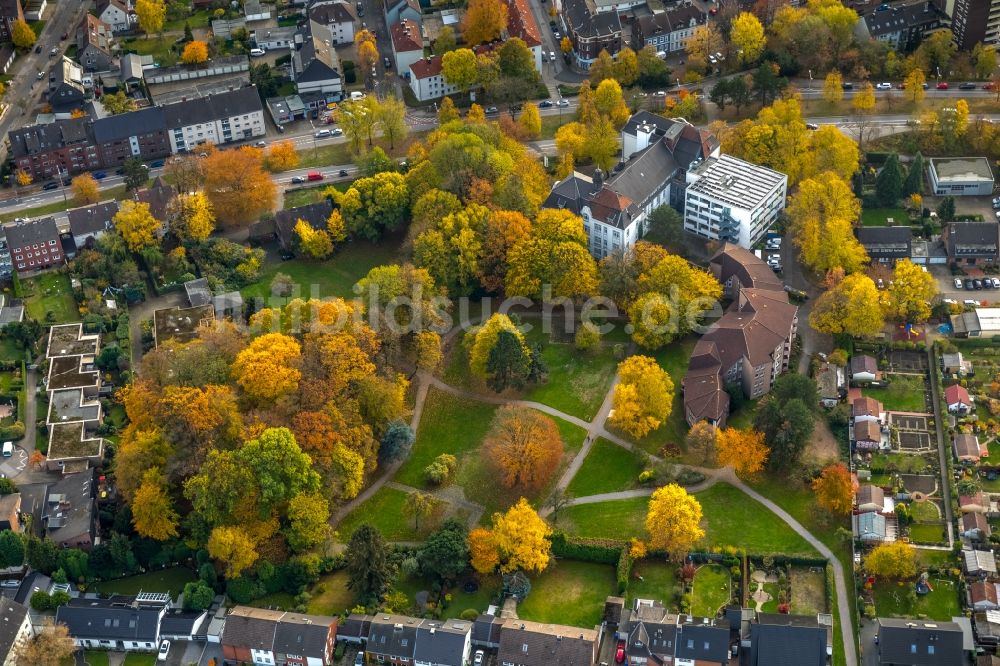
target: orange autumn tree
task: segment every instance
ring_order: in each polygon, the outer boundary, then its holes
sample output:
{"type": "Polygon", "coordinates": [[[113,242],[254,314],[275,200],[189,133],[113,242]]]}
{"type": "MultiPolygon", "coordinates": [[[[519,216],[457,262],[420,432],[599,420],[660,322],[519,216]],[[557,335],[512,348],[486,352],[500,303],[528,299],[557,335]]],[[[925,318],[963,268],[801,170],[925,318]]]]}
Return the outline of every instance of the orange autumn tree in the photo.
{"type": "Polygon", "coordinates": [[[530,408],[508,405],[498,410],[484,445],[486,458],[496,472],[501,483],[508,488],[516,488],[528,492],[537,491],[548,482],[557,468],[563,452],[563,445],[557,425],[552,419],[530,408]]]}
{"type": "Polygon", "coordinates": [[[852,511],[854,495],[858,486],[857,482],[846,466],[842,462],[825,467],[819,476],[812,482],[812,488],[816,495],[819,504],[833,514],[848,514],[852,511]]]}
{"type": "Polygon", "coordinates": [[[295,391],[301,378],[301,373],[298,367],[301,355],[301,346],[294,338],[280,333],[269,333],[253,340],[248,347],[238,354],[233,365],[233,375],[239,385],[252,400],[270,401],[295,391]]]}
{"type": "Polygon", "coordinates": [[[492,520],[493,525],[491,529],[478,528],[469,533],[469,544],[472,567],[481,573],[491,573],[499,569],[502,574],[519,570],[527,572],[541,572],[547,567],[551,557],[551,544],[548,538],[552,531],[548,525],[523,497],[505,513],[494,513],[492,520]]]}
{"type": "Polygon", "coordinates": [[[733,466],[738,476],[751,476],[763,470],[771,451],[764,442],[764,433],[752,429],[744,430],[733,428],[728,428],[717,433],[716,448],[717,461],[722,466],[733,466]]]}

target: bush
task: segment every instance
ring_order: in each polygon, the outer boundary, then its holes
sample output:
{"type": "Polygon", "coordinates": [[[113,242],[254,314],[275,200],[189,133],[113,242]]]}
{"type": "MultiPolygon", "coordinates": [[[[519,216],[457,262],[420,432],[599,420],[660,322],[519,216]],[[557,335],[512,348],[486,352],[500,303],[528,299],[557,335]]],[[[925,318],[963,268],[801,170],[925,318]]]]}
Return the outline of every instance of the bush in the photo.
{"type": "Polygon", "coordinates": [[[595,349],[600,343],[601,339],[601,335],[596,326],[589,324],[583,324],[577,331],[574,338],[574,344],[576,349],[583,351],[589,351],[595,349]]]}
{"type": "Polygon", "coordinates": [[[556,532],[549,537],[552,547],[552,552],[557,558],[561,558],[607,564],[617,564],[620,558],[621,552],[625,547],[624,542],[608,539],[590,539],[570,537],[561,532],[556,532]]]}
{"type": "Polygon", "coordinates": [[[430,483],[438,485],[443,484],[457,468],[457,460],[454,455],[446,454],[441,454],[429,465],[424,469],[424,473],[430,483]]]}
{"type": "Polygon", "coordinates": [[[622,548],[616,568],[616,574],[619,594],[624,595],[627,591],[633,568],[634,560],[631,555],[628,548],[622,548]]]}
{"type": "Polygon", "coordinates": [[[468,621],[473,621],[479,616],[479,612],[477,610],[469,608],[464,610],[460,613],[460,619],[468,621]]]}

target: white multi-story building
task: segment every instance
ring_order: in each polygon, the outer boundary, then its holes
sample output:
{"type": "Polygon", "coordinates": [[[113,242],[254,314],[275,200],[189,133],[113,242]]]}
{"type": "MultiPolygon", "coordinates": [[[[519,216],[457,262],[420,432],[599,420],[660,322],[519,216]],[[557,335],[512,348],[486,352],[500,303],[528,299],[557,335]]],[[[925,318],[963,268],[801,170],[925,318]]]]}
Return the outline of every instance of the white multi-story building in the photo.
{"type": "Polygon", "coordinates": [[[331,44],[348,44],[354,42],[356,22],[355,12],[351,4],[342,0],[325,0],[313,4],[309,10],[311,34],[322,36],[324,40],[329,39],[331,44]]]}
{"type": "Polygon", "coordinates": [[[705,238],[738,244],[742,247],[749,248],[762,239],[785,206],[787,190],[787,175],[726,155],[719,155],[696,164],[688,171],[684,205],[684,227],[686,231],[705,238]]]}
{"type": "Polygon", "coordinates": [[[646,233],[646,217],[656,208],[662,205],[681,206],[687,169],[700,159],[719,155],[719,143],[710,133],[699,130],[685,121],[666,118],[644,111],[633,115],[622,130],[623,155],[628,158],[606,175],[599,170],[591,177],[577,172],[556,184],[543,206],[549,208],[566,208],[582,216],[590,251],[597,259],[630,247],[646,233]]]}
{"type": "Polygon", "coordinates": [[[420,59],[412,63],[409,68],[410,76],[410,87],[416,97],[419,101],[429,101],[453,94],[459,91],[457,87],[448,83],[445,79],[442,72],[442,56],[434,56],[420,59]]]}
{"type": "Polygon", "coordinates": [[[168,105],[163,108],[172,153],[189,151],[205,143],[219,145],[265,135],[266,131],[263,107],[256,88],[251,86],[236,90],[168,105]]]}
{"type": "Polygon", "coordinates": [[[390,27],[390,34],[393,53],[397,72],[404,73],[410,71],[411,65],[424,58],[424,40],[421,25],[415,21],[405,18],[390,27]]]}

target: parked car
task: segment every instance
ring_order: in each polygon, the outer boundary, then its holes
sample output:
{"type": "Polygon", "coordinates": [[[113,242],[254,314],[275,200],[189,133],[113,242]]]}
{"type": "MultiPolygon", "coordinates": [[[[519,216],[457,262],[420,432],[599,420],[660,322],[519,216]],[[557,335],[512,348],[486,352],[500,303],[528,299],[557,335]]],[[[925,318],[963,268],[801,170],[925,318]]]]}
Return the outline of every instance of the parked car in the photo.
{"type": "Polygon", "coordinates": [[[553,102],[549,100],[544,100],[539,103],[539,108],[550,108],[554,106],[553,102]]]}
{"type": "Polygon", "coordinates": [[[974,90],[976,87],[975,83],[969,82],[965,82],[961,84],[960,83],[959,88],[961,90],[974,90]]]}
{"type": "Polygon", "coordinates": [[[973,285],[974,289],[979,290],[981,290],[983,287],[982,283],[980,279],[973,279],[973,285]]]}
{"type": "Polygon", "coordinates": [[[331,130],[330,131],[330,135],[333,136],[339,136],[343,135],[343,130],[340,128],[335,128],[331,130]]]}
{"type": "Polygon", "coordinates": [[[626,644],[624,640],[619,640],[616,648],[615,659],[615,663],[621,664],[625,662],[625,650],[626,644]]]}
{"type": "Polygon", "coordinates": [[[169,640],[164,640],[161,644],[159,650],[157,660],[160,661],[166,661],[168,656],[171,644],[169,640]]]}
{"type": "Polygon", "coordinates": [[[391,69],[391,62],[389,58],[387,57],[383,57],[383,61],[384,67],[386,70],[391,69]]]}
{"type": "Polygon", "coordinates": [[[42,48],[41,45],[36,45],[34,51],[36,54],[40,54],[42,52],[42,48]]]}
{"type": "Polygon", "coordinates": [[[354,666],[364,666],[364,651],[359,651],[355,657],[354,666]]]}
{"type": "Polygon", "coordinates": [[[1000,278],[992,277],[994,278],[989,278],[990,281],[994,289],[1000,289],[1000,278]]]}
{"type": "Polygon", "coordinates": [[[882,82],[877,84],[876,85],[876,90],[891,90],[892,88],[892,84],[888,82],[882,82]]]}
{"type": "Polygon", "coordinates": [[[314,138],[323,138],[331,136],[331,129],[321,129],[314,133],[314,138]]]}
{"type": "Polygon", "coordinates": [[[58,47],[53,47],[51,48],[49,53],[50,57],[53,56],[57,55],[59,51],[58,47]]]}
{"type": "Polygon", "coordinates": [[[259,141],[257,142],[256,142],[255,146],[259,148],[265,148],[268,144],[264,141],[259,141]]]}
{"type": "Polygon", "coordinates": [[[165,165],[165,161],[161,159],[160,160],[156,160],[150,163],[150,168],[161,168],[165,165]]]}
{"type": "Polygon", "coordinates": [[[549,51],[549,57],[553,62],[556,60],[556,56],[555,51],[549,51]]]}
{"type": "Polygon", "coordinates": [[[948,90],[950,85],[946,82],[940,82],[935,86],[937,90],[948,90]]]}
{"type": "Polygon", "coordinates": [[[56,189],[59,187],[59,183],[55,181],[50,181],[43,186],[43,190],[47,191],[56,189]]]}
{"type": "Polygon", "coordinates": [[[494,106],[490,106],[485,109],[485,115],[495,115],[499,113],[498,107],[494,106]]]}
{"type": "Polygon", "coordinates": [[[306,182],[305,178],[301,176],[295,176],[290,179],[291,184],[301,184],[306,182]]]}
{"type": "Polygon", "coordinates": [[[98,171],[93,173],[93,177],[97,180],[101,180],[107,177],[107,173],[103,171],[98,171]]]}
{"type": "Polygon", "coordinates": [[[818,124],[812,123],[807,123],[806,126],[808,130],[818,130],[819,128],[818,124]]]}
{"type": "Polygon", "coordinates": [[[473,661],[474,666],[482,666],[485,662],[485,655],[483,650],[477,650],[474,657],[474,663],[473,661]]]}
{"type": "Polygon", "coordinates": [[[954,287],[960,291],[963,287],[963,283],[961,279],[959,278],[955,278],[954,281],[954,287]]]}
{"type": "Polygon", "coordinates": [[[983,88],[981,89],[990,91],[995,89],[996,85],[992,82],[988,82],[981,87],[983,88]]]}
{"type": "Polygon", "coordinates": [[[968,278],[966,278],[963,282],[963,283],[965,290],[971,290],[974,288],[972,279],[968,278]]]}

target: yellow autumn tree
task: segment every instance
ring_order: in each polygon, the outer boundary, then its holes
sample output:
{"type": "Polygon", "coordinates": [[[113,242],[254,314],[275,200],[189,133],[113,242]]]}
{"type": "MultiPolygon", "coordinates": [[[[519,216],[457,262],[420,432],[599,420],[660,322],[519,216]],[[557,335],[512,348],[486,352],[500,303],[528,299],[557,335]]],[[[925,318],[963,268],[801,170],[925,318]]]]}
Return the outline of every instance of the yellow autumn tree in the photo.
{"type": "Polygon", "coordinates": [[[143,475],[142,482],[135,494],[130,505],[135,529],[140,536],[160,541],[164,541],[177,536],[179,517],[167,492],[166,477],[156,468],[150,468],[143,475]]]}
{"type": "Polygon", "coordinates": [[[700,524],[702,517],[702,508],[697,499],[677,484],[669,484],[654,491],[649,501],[645,525],[648,536],[647,545],[649,549],[666,551],[670,560],[679,561],[706,535],[700,524]]]}
{"type": "Polygon", "coordinates": [[[181,56],[181,61],[185,64],[191,65],[200,64],[207,62],[209,57],[208,46],[205,41],[195,40],[190,42],[185,46],[181,56]]]}
{"type": "Polygon", "coordinates": [[[271,144],[265,157],[264,163],[267,169],[272,172],[280,172],[295,169],[299,163],[299,155],[292,140],[285,140],[276,142],[271,144]]]}
{"type": "Polygon", "coordinates": [[[895,579],[904,579],[913,578],[916,574],[916,549],[910,544],[900,541],[881,544],[871,551],[865,561],[864,566],[866,571],[877,576],[895,579]]]}
{"type": "Polygon", "coordinates": [[[27,186],[31,184],[33,179],[29,173],[23,169],[17,169],[15,173],[15,177],[16,181],[19,186],[23,187],[27,186]]]}
{"type": "Polygon", "coordinates": [[[548,538],[552,530],[523,497],[505,513],[494,513],[492,520],[492,530],[477,529],[470,532],[469,541],[473,567],[484,574],[499,569],[502,574],[519,570],[527,572],[541,572],[547,567],[551,557],[551,545],[548,538]]]}
{"type": "Polygon", "coordinates": [[[887,289],[885,299],[886,315],[900,322],[911,323],[922,323],[930,317],[931,311],[930,303],[938,293],[937,283],[932,274],[907,259],[897,262],[887,289]]]}
{"type": "Polygon", "coordinates": [[[477,329],[471,330],[466,337],[467,342],[471,344],[469,351],[469,359],[470,369],[473,375],[483,379],[487,377],[487,364],[490,353],[496,344],[502,330],[511,333],[519,342],[525,354],[530,353],[523,335],[509,317],[503,314],[494,313],[486,323],[477,329]]]}
{"type": "Polygon", "coordinates": [[[21,49],[29,49],[35,44],[37,37],[30,25],[24,19],[18,19],[12,22],[11,31],[11,38],[14,45],[21,49]]]}
{"type": "Polygon", "coordinates": [[[151,214],[148,203],[125,200],[121,204],[113,219],[114,226],[125,241],[129,249],[134,252],[139,252],[148,247],[156,245],[158,241],[157,234],[162,226],[151,214]]]}
{"type": "Polygon", "coordinates": [[[822,274],[834,269],[842,269],[846,275],[857,272],[868,264],[867,253],[853,234],[854,222],[859,219],[861,206],[846,182],[835,173],[828,171],[800,182],[799,190],[792,198],[787,210],[794,243],[798,247],[802,263],[815,272],[822,274]]]}
{"type": "Polygon", "coordinates": [[[537,139],[541,131],[541,118],[537,105],[529,102],[523,106],[522,113],[517,123],[524,133],[525,137],[531,139],[537,139]]]}
{"type": "Polygon", "coordinates": [[[73,193],[74,202],[81,206],[96,203],[99,198],[99,184],[90,173],[84,173],[73,178],[71,182],[71,189],[73,193]]]}
{"type": "Polygon", "coordinates": [[[150,34],[162,32],[165,19],[166,10],[165,3],[161,0],[136,0],[135,5],[135,11],[138,18],[139,26],[145,33],[150,34]]]}
{"type": "Polygon", "coordinates": [[[619,428],[635,438],[640,438],[659,427],[670,415],[675,388],[672,380],[667,372],[651,357],[636,355],[626,359],[619,364],[618,369],[620,380],[614,391],[613,401],[614,411],[609,420],[615,427],[619,428]]]}
{"type": "Polygon", "coordinates": [[[330,255],[333,250],[333,245],[330,237],[326,231],[322,229],[315,229],[307,222],[301,218],[296,221],[294,232],[298,240],[298,246],[302,253],[314,259],[322,259],[330,255]]]}
{"type": "Polygon", "coordinates": [[[829,103],[836,103],[841,101],[844,95],[843,86],[843,78],[838,70],[831,70],[824,79],[823,94],[823,99],[829,103]]]}
{"type": "Polygon", "coordinates": [[[716,455],[718,463],[723,466],[733,466],[737,474],[741,476],[749,476],[762,471],[771,451],[764,442],[764,434],[755,430],[742,430],[734,428],[728,428],[718,432],[716,442],[716,455]]]}
{"type": "Polygon", "coordinates": [[[294,338],[280,333],[270,333],[256,338],[237,355],[232,367],[232,372],[236,381],[248,396],[255,400],[272,401],[297,389],[301,374],[298,366],[301,358],[301,347],[294,338]]]}
{"type": "Polygon", "coordinates": [[[763,26],[758,18],[754,14],[747,12],[741,12],[732,21],[730,29],[730,39],[737,52],[738,58],[741,64],[755,62],[760,56],[767,42],[763,26]]]}
{"type": "Polygon", "coordinates": [[[175,219],[172,223],[172,230],[181,240],[204,241],[210,236],[215,227],[215,214],[211,203],[202,191],[177,197],[179,208],[175,219]]]}
{"type": "Polygon", "coordinates": [[[236,577],[255,563],[258,558],[255,542],[243,527],[233,526],[220,526],[213,529],[208,539],[207,548],[210,556],[224,564],[226,577],[231,579],[236,577]]]}
{"type": "Polygon", "coordinates": [[[340,213],[339,209],[334,209],[327,221],[327,226],[326,230],[332,242],[338,243],[346,239],[347,235],[346,229],[342,214],[340,213]]]}
{"type": "Polygon", "coordinates": [[[837,463],[828,466],[822,470],[821,474],[812,482],[812,488],[819,504],[832,513],[844,515],[852,513],[854,496],[858,485],[854,477],[843,463],[837,463]]]}
{"type": "Polygon", "coordinates": [[[831,334],[845,333],[853,337],[870,337],[878,334],[884,326],[882,296],[872,279],[863,273],[855,273],[846,277],[833,287],[826,290],[817,301],[809,316],[810,326],[820,332],[831,334]]]}
{"type": "Polygon", "coordinates": [[[496,571],[499,564],[499,554],[494,545],[492,532],[484,528],[476,528],[469,532],[468,538],[471,566],[477,571],[484,574],[490,574],[496,571]]]}

